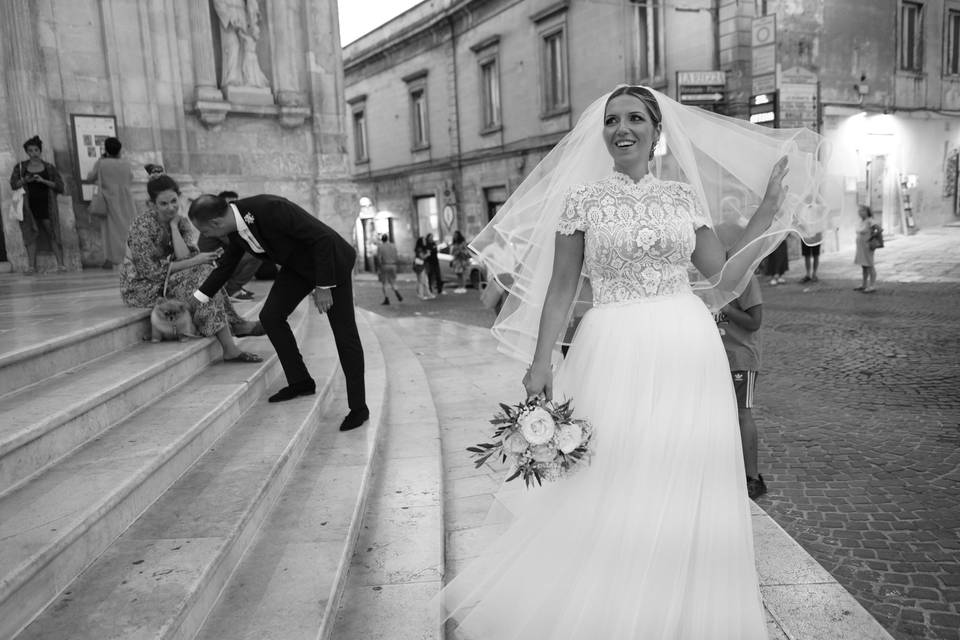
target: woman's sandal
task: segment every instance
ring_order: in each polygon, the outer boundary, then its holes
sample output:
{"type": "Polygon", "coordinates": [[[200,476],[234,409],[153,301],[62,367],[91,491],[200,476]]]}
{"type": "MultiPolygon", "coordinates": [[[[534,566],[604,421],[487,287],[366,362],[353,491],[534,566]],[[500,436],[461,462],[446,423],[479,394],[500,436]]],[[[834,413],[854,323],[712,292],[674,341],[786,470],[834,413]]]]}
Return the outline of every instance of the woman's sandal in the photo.
{"type": "Polygon", "coordinates": [[[258,363],[263,361],[263,358],[259,355],[248,352],[241,352],[238,356],[231,358],[224,358],[223,363],[258,363]]]}

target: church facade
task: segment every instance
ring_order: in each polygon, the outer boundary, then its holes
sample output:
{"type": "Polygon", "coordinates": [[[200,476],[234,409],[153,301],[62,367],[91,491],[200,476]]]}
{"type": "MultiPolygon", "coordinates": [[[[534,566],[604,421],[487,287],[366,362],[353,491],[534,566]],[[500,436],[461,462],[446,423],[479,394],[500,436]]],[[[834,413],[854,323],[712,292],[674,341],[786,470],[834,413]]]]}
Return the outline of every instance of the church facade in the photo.
{"type": "MultiPolygon", "coordinates": [[[[100,221],[86,211],[95,185],[86,179],[107,135],[115,135],[123,145],[122,156],[133,165],[135,199],[140,210],[146,205],[146,163],[159,164],[182,185],[185,197],[230,189],[244,195],[267,192],[290,198],[350,238],[357,207],[347,159],[343,80],[336,0],[4,0],[0,53],[0,173],[0,211],[3,221],[0,261],[19,271],[28,264],[22,238],[11,204],[10,172],[25,157],[22,142],[37,134],[44,141],[43,159],[54,164],[64,179],[66,190],[59,198],[61,233],[68,265],[74,269],[103,262],[100,221]]],[[[52,256],[41,256],[41,263],[52,264],[52,256]]]]}

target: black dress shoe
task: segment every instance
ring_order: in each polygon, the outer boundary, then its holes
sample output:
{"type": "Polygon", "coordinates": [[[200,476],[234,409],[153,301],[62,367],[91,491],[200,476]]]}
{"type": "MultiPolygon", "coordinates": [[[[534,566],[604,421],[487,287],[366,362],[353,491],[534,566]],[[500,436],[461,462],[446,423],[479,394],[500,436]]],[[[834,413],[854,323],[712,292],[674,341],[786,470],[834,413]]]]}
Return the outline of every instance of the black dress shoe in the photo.
{"type": "Polygon", "coordinates": [[[276,393],[269,397],[268,401],[271,403],[280,402],[292,399],[299,396],[308,395],[313,395],[316,389],[314,380],[306,381],[295,383],[283,388],[276,393]]]}
{"type": "Polygon", "coordinates": [[[340,431],[348,431],[359,427],[369,419],[369,410],[366,408],[358,410],[351,410],[343,420],[339,428],[340,431]]]}

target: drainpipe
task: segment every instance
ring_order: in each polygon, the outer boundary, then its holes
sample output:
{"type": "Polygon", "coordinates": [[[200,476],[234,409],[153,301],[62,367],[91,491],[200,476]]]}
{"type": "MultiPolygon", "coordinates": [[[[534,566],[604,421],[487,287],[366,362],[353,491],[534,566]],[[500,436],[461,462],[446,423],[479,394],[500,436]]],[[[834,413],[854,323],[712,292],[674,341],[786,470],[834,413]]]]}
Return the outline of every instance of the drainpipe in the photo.
{"type": "Polygon", "coordinates": [[[458,71],[456,55],[457,41],[455,29],[454,14],[446,16],[450,31],[451,40],[453,71],[453,80],[456,139],[456,150],[457,188],[461,189],[457,197],[456,218],[456,228],[464,229],[461,202],[463,195],[463,180],[462,147],[459,96],[459,86],[458,71]]]}

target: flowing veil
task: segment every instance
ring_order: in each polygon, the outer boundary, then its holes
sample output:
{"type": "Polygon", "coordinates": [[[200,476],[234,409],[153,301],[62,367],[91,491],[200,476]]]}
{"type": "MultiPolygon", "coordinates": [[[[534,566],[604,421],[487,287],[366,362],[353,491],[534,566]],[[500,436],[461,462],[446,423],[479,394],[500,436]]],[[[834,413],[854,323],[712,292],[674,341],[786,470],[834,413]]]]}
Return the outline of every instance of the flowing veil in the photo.
{"type": "MultiPolygon", "coordinates": [[[[691,274],[691,287],[714,312],[741,294],[760,261],[792,231],[805,238],[827,229],[828,215],[820,196],[822,181],[821,136],[808,129],[772,129],[681,104],[652,89],[663,115],[660,141],[650,171],[660,179],[690,183],[725,247],[732,246],[761,202],[774,164],[784,155],[788,156],[787,197],[771,225],[761,236],[729,258],[721,272],[709,280],[694,270],[691,274]]],[[[529,363],[535,348],[541,312],[552,272],[555,230],[569,189],[610,176],[614,165],[601,136],[607,93],[588,106],[572,129],[534,169],[469,246],[484,261],[490,273],[509,294],[492,329],[503,353],[529,363]]],[[[569,314],[580,314],[591,304],[589,282],[581,273],[581,284],[569,314]]]]}

